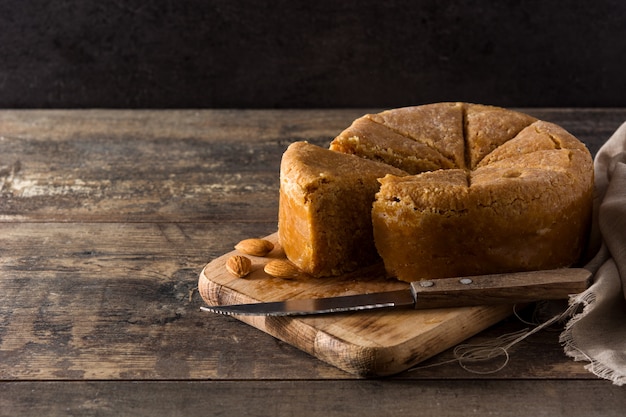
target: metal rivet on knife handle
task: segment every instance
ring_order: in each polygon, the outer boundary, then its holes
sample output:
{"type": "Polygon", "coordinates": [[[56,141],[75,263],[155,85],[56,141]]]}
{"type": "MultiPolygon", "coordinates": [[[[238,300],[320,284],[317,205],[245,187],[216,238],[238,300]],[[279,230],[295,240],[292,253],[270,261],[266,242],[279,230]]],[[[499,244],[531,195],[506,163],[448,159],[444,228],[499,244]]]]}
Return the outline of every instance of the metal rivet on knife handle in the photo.
{"type": "Polygon", "coordinates": [[[511,304],[531,302],[539,300],[566,299],[572,294],[577,294],[587,289],[591,272],[580,268],[563,268],[551,270],[510,273],[454,278],[445,278],[432,280],[435,284],[427,288],[421,285],[422,281],[411,284],[411,289],[416,299],[416,308],[426,308],[457,307],[473,305],[511,304]]]}

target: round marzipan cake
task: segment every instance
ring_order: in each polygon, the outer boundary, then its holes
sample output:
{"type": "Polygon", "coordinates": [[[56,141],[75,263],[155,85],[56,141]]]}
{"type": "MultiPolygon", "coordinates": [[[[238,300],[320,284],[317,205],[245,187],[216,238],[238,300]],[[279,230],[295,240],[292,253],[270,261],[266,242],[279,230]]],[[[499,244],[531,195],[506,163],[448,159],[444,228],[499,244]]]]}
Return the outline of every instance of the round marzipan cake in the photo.
{"type": "Polygon", "coordinates": [[[304,142],[293,143],[285,152],[281,163],[278,235],[287,257],[302,270],[314,276],[339,275],[382,260],[388,274],[403,281],[568,267],[579,259],[586,241],[591,214],[593,185],[593,165],[590,153],[580,141],[560,127],[519,112],[491,106],[463,103],[438,103],[390,110],[361,117],[335,138],[327,149],[304,142]]]}

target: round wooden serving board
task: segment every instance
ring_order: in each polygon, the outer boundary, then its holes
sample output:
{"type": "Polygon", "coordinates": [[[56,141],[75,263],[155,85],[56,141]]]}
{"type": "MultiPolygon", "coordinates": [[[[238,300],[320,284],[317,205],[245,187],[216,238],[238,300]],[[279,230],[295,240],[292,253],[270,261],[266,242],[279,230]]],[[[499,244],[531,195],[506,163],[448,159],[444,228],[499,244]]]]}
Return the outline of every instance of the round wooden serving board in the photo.
{"type": "MultiPolygon", "coordinates": [[[[457,344],[505,318],[513,312],[512,306],[507,305],[423,310],[400,309],[392,310],[377,310],[309,316],[235,316],[236,318],[347,372],[360,376],[383,376],[401,372],[457,344]]],[[[276,301],[298,298],[314,298],[384,291],[408,288],[408,283],[386,278],[381,264],[362,268],[354,272],[336,277],[316,278],[304,276],[289,280],[271,277],[262,270],[269,260],[285,257],[275,233],[265,238],[276,244],[274,250],[266,257],[247,256],[253,261],[252,272],[244,278],[236,278],[225,269],[225,263],[230,256],[241,253],[235,250],[208,263],[199,276],[198,289],[204,301],[212,306],[246,303],[276,301]]]]}

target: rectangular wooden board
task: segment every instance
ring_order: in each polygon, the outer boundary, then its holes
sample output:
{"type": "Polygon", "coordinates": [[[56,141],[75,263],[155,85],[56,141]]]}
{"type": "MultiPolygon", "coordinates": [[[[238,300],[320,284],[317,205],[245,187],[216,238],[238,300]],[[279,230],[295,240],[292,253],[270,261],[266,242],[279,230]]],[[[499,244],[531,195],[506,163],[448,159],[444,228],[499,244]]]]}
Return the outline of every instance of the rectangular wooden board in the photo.
{"type": "MultiPolygon", "coordinates": [[[[390,309],[308,316],[235,316],[240,320],[351,374],[366,377],[391,375],[401,372],[457,344],[505,318],[513,312],[512,305],[500,305],[426,310],[390,309]]],[[[402,289],[410,286],[406,283],[387,278],[381,264],[362,268],[352,273],[336,277],[315,278],[304,275],[294,279],[273,278],[264,272],[263,267],[269,260],[286,258],[277,240],[277,233],[266,237],[275,244],[274,250],[266,257],[247,256],[252,260],[252,272],[244,278],[236,278],[226,270],[225,263],[230,256],[241,253],[235,250],[208,263],[199,276],[198,289],[204,301],[211,306],[258,302],[278,301],[288,299],[326,297],[402,289]]]]}

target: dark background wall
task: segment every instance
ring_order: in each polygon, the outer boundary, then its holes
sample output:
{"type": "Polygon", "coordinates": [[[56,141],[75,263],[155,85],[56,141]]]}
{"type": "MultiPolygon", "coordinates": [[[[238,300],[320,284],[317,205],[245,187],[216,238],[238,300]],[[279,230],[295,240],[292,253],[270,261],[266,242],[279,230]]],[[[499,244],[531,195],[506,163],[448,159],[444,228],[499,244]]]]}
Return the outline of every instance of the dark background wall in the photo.
{"type": "Polygon", "coordinates": [[[626,2],[619,0],[450,1],[350,0],[325,1],[253,0],[0,0],[0,108],[80,108],[84,107],[149,108],[211,107],[215,108],[352,107],[391,107],[447,100],[460,100],[508,106],[626,106],[626,2]]]}

